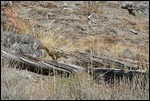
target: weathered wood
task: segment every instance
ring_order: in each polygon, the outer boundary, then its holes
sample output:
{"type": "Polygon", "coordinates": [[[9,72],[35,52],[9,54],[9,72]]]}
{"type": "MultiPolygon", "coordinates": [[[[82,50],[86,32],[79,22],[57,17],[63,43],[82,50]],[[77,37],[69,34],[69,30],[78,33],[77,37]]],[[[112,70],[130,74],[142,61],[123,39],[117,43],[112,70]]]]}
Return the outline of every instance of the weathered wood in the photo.
{"type": "Polygon", "coordinates": [[[120,80],[124,78],[130,81],[131,82],[134,78],[135,77],[137,76],[140,77],[144,78],[142,80],[143,82],[147,80],[148,74],[146,71],[142,70],[143,71],[137,70],[124,70],[112,68],[111,69],[109,68],[96,68],[92,70],[90,70],[90,75],[94,76],[93,77],[93,80],[97,82],[98,83],[99,83],[103,80],[108,82],[110,83],[114,83],[115,80],[120,80]]]}
{"type": "Polygon", "coordinates": [[[5,48],[6,49],[2,48],[1,50],[1,54],[6,57],[11,59],[25,64],[31,66],[30,68],[29,66],[29,69],[34,70],[37,68],[42,70],[44,72],[52,70],[56,70],[69,73],[78,72],[84,71],[85,69],[79,66],[74,65],[70,64],[60,63],[53,61],[48,61],[50,60],[43,61],[39,59],[33,58],[32,56],[32,58],[28,56],[24,56],[17,54],[14,53],[9,51],[9,50],[5,48]]]}
{"type": "MultiPolygon", "coordinates": [[[[93,63],[105,66],[107,65],[107,67],[114,68],[120,68],[120,69],[125,67],[129,69],[130,70],[139,70],[137,69],[142,68],[142,66],[137,64],[141,63],[139,61],[131,60],[131,59],[127,61],[126,59],[126,61],[122,59],[122,60],[118,58],[113,58],[101,57],[88,53],[84,53],[79,52],[75,53],[80,55],[81,56],[75,57],[77,62],[86,62],[88,65],[88,63],[92,63],[93,66],[95,64],[93,63]]],[[[142,64],[144,64],[148,66],[149,64],[150,63],[142,62],[142,64]]]]}
{"type": "Polygon", "coordinates": [[[68,67],[73,68],[74,71],[77,72],[82,72],[86,70],[86,69],[80,66],[74,65],[72,64],[60,63],[62,66],[68,66],[66,67],[70,66],[68,67]]]}
{"type": "MultiPolygon", "coordinates": [[[[1,51],[2,56],[4,56],[11,59],[16,61],[28,65],[20,68],[26,68],[31,71],[33,72],[40,73],[48,75],[50,72],[50,75],[59,74],[63,74],[63,76],[69,76],[69,74],[76,72],[88,72],[93,78],[94,82],[100,83],[100,81],[104,80],[109,83],[113,83],[115,80],[119,80],[124,78],[124,77],[132,81],[135,75],[144,75],[143,81],[146,82],[147,82],[147,80],[145,76],[148,76],[148,74],[146,71],[142,70],[125,70],[113,68],[89,68],[87,69],[80,66],[75,65],[71,64],[63,63],[59,63],[55,61],[48,61],[50,60],[42,61],[42,60],[27,56],[25,56],[17,54],[14,53],[9,50],[2,48],[1,51]]],[[[114,61],[110,59],[94,58],[93,57],[91,58],[85,57],[85,61],[84,58],[80,59],[79,58],[79,62],[81,60],[85,62],[91,62],[91,59],[93,63],[94,62],[102,64],[110,65],[112,61],[113,62],[114,62],[115,68],[118,64],[118,66],[124,66],[124,62],[122,62],[114,61]],[[108,60],[108,62],[106,61],[108,60]]]]}

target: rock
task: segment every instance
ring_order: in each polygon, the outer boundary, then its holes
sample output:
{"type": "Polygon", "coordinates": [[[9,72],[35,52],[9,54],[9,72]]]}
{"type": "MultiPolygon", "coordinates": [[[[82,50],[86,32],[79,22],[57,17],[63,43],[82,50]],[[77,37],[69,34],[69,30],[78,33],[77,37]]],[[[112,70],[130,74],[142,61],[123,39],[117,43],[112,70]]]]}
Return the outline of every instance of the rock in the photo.
{"type": "Polygon", "coordinates": [[[133,59],[134,57],[134,56],[130,49],[126,48],[123,52],[122,55],[123,57],[133,59]]]}
{"type": "Polygon", "coordinates": [[[131,32],[136,35],[140,33],[139,32],[131,29],[132,30],[128,30],[131,32]]]}
{"type": "Polygon", "coordinates": [[[123,9],[127,9],[129,13],[130,14],[134,16],[136,16],[135,11],[134,12],[135,8],[132,3],[133,2],[127,2],[123,3],[124,4],[120,7],[123,9]]]}
{"type": "Polygon", "coordinates": [[[27,34],[17,34],[12,32],[6,31],[2,31],[1,35],[2,37],[1,41],[1,45],[5,48],[8,48],[13,50],[14,52],[15,50],[15,53],[24,55],[28,55],[36,57],[44,57],[41,55],[45,55],[44,56],[46,55],[42,53],[44,52],[40,52],[42,51],[37,49],[38,47],[43,45],[42,42],[41,42],[34,37],[34,36],[27,34]]]}
{"type": "Polygon", "coordinates": [[[138,16],[136,15],[140,16],[145,19],[145,18],[148,19],[149,17],[149,1],[132,1],[134,2],[129,1],[131,2],[127,1],[125,3],[124,1],[121,7],[122,9],[126,9],[130,12],[128,13],[134,16],[138,16]],[[136,12],[138,13],[135,13],[136,12]]]}
{"type": "Polygon", "coordinates": [[[97,13],[93,13],[89,15],[88,18],[88,23],[90,24],[91,23],[95,23],[96,24],[98,17],[96,14],[97,13]]]}
{"type": "Polygon", "coordinates": [[[19,53],[23,55],[24,54],[30,54],[32,51],[32,45],[30,44],[15,44],[17,45],[13,45],[12,47],[15,51],[16,49],[20,52],[19,53]]]}
{"type": "Polygon", "coordinates": [[[1,31],[1,45],[5,47],[8,47],[9,45],[8,40],[7,42],[7,38],[11,37],[11,36],[15,34],[13,32],[5,31],[1,31]]]}
{"type": "Polygon", "coordinates": [[[9,6],[10,5],[11,6],[12,5],[12,1],[1,1],[1,7],[5,6],[9,6]]]}
{"type": "Polygon", "coordinates": [[[112,55],[107,49],[103,48],[101,50],[100,48],[99,55],[109,58],[113,57],[112,56],[112,55]]]}

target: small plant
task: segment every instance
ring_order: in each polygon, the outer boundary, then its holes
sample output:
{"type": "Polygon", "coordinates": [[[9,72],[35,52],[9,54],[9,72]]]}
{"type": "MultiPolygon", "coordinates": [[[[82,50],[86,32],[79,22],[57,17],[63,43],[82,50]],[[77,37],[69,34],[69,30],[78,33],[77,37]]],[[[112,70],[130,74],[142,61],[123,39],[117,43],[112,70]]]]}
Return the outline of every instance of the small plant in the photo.
{"type": "Polygon", "coordinates": [[[8,30],[12,31],[19,32],[25,28],[25,24],[24,21],[23,21],[20,19],[19,18],[18,12],[13,8],[11,7],[7,7],[9,8],[4,8],[1,13],[3,15],[1,19],[1,26],[3,29],[4,30],[8,30]]]}

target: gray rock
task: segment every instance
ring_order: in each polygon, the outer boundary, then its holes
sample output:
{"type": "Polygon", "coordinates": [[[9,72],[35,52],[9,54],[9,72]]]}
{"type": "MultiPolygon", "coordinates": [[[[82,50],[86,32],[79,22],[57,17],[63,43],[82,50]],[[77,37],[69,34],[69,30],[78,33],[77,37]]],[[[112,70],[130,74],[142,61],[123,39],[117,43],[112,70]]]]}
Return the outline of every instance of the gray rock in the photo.
{"type": "Polygon", "coordinates": [[[101,50],[100,48],[99,55],[109,58],[113,57],[111,56],[113,55],[109,52],[110,51],[104,48],[102,48],[101,50]]]}
{"type": "Polygon", "coordinates": [[[1,7],[6,6],[12,5],[12,1],[1,1],[1,7]]]}
{"type": "Polygon", "coordinates": [[[15,43],[12,47],[12,49],[17,50],[19,52],[17,53],[24,54],[30,54],[32,50],[31,44],[16,44],[15,46],[15,43]]]}
{"type": "Polygon", "coordinates": [[[132,30],[128,30],[131,32],[136,35],[140,33],[139,32],[131,29],[132,30]]]}
{"type": "Polygon", "coordinates": [[[88,16],[89,24],[91,22],[92,23],[96,23],[97,21],[98,15],[97,17],[96,13],[94,13],[88,16]]]}
{"type": "Polygon", "coordinates": [[[16,34],[14,35],[13,35],[9,38],[7,38],[9,43],[12,45],[12,44],[19,43],[21,42],[21,38],[19,34],[18,35],[16,34]]]}
{"type": "Polygon", "coordinates": [[[128,48],[124,50],[122,54],[123,57],[133,59],[134,58],[134,54],[132,53],[130,49],[129,50],[128,48]]]}
{"type": "Polygon", "coordinates": [[[2,31],[1,35],[2,37],[1,41],[1,45],[5,48],[9,48],[13,50],[15,53],[23,55],[28,55],[36,57],[41,57],[46,55],[42,53],[41,50],[36,49],[38,48],[38,47],[43,45],[42,42],[41,42],[33,36],[28,34],[18,34],[11,32],[6,31],[2,31]]]}
{"type": "Polygon", "coordinates": [[[22,44],[26,44],[33,43],[35,39],[36,38],[32,35],[28,34],[22,34],[24,35],[19,35],[21,38],[21,42],[22,44]]]}
{"type": "Polygon", "coordinates": [[[43,46],[43,42],[42,44],[39,40],[35,40],[33,43],[33,47],[31,47],[35,50],[38,50],[36,49],[40,46],[43,46]]]}
{"type": "Polygon", "coordinates": [[[127,2],[123,2],[121,8],[126,9],[129,11],[129,14],[136,16],[136,14],[139,16],[140,16],[145,19],[148,19],[149,17],[149,1],[131,1],[133,2],[129,1],[125,1],[127,2]],[[137,13],[134,12],[136,11],[137,13]]]}
{"type": "Polygon", "coordinates": [[[16,35],[12,32],[6,31],[2,31],[1,34],[1,45],[5,47],[10,47],[9,38],[13,36],[14,35],[16,35]]]}
{"type": "Polygon", "coordinates": [[[123,9],[127,9],[129,13],[130,14],[134,16],[136,16],[135,9],[136,9],[135,6],[134,7],[132,2],[126,2],[120,7],[123,9]]]}

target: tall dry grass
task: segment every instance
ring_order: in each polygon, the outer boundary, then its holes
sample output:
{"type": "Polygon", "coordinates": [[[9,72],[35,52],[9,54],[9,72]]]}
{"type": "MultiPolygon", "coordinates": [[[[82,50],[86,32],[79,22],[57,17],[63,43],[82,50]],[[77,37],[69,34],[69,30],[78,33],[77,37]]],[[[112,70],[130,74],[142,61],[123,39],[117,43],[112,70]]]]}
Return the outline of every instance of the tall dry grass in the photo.
{"type": "MultiPolygon", "coordinates": [[[[123,79],[119,81],[119,80],[114,81],[114,83],[109,83],[105,82],[102,78],[99,82],[93,80],[93,79],[89,74],[85,73],[79,73],[72,75],[68,77],[63,77],[59,75],[49,76],[40,75],[24,70],[20,71],[20,70],[13,68],[9,68],[12,67],[19,67],[18,63],[8,66],[7,60],[5,58],[1,58],[1,60],[5,59],[3,62],[3,68],[1,68],[1,94],[1,99],[4,100],[148,100],[149,98],[149,76],[144,77],[140,76],[136,76],[134,77],[132,82],[127,79],[123,78],[123,79]]],[[[24,65],[20,65],[20,67],[22,66],[24,65]]]]}

